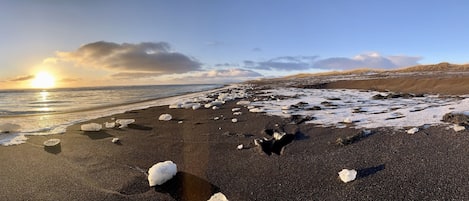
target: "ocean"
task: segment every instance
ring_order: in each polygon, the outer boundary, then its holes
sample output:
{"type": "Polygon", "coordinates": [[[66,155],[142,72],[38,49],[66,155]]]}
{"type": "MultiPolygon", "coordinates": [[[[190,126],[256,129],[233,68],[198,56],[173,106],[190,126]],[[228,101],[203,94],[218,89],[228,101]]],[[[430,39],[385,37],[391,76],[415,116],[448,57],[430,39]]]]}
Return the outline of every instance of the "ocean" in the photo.
{"type": "Polygon", "coordinates": [[[223,85],[211,84],[213,85],[163,85],[141,86],[125,86],[97,87],[58,89],[47,89],[39,90],[35,89],[15,90],[4,90],[0,91],[0,133],[0,145],[10,145],[23,143],[27,138],[28,135],[47,135],[64,133],[67,127],[74,124],[97,118],[125,112],[126,111],[168,104],[172,103],[183,97],[174,97],[197,92],[201,92],[222,87],[223,85]],[[13,124],[18,125],[19,128],[5,133],[6,127],[13,124]]]}

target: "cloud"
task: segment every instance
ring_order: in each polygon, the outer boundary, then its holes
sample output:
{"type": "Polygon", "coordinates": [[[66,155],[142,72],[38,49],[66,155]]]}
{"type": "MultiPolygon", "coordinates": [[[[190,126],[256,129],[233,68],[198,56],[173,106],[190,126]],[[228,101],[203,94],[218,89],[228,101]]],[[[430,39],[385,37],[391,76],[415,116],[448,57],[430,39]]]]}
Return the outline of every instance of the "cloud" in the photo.
{"type": "Polygon", "coordinates": [[[239,65],[240,64],[232,63],[221,63],[219,64],[215,64],[215,67],[238,67],[239,65]]]}
{"type": "Polygon", "coordinates": [[[111,75],[111,77],[120,79],[137,78],[147,78],[159,76],[162,74],[158,73],[149,73],[131,72],[122,72],[118,73],[111,75]]]}
{"type": "Polygon", "coordinates": [[[263,50],[260,48],[253,48],[252,51],[255,52],[260,52],[263,50]]]}
{"type": "MultiPolygon", "coordinates": [[[[171,51],[170,44],[163,42],[155,43],[151,42],[147,42],[135,44],[127,43],[119,44],[111,42],[100,41],[98,42],[90,43],[82,46],[75,51],[69,52],[57,52],[56,55],[62,61],[72,62],[80,66],[100,68],[114,71],[140,73],[162,74],[175,73],[182,73],[200,70],[201,64],[195,59],[180,53],[171,51]]],[[[48,59],[47,62],[53,62],[53,59],[48,59]]]]}
{"type": "Polygon", "coordinates": [[[35,78],[35,76],[33,75],[27,75],[23,76],[20,76],[10,80],[10,81],[15,82],[25,81],[30,80],[35,78]]]}
{"type": "Polygon", "coordinates": [[[248,60],[244,61],[244,63],[245,67],[250,68],[262,70],[281,70],[286,71],[303,70],[307,70],[313,68],[314,60],[318,57],[316,56],[285,56],[281,57],[277,57],[266,61],[257,62],[248,60]]]}
{"type": "Polygon", "coordinates": [[[362,54],[356,56],[352,58],[340,57],[330,58],[319,60],[314,63],[313,67],[319,69],[344,70],[360,68],[377,68],[388,69],[418,65],[418,61],[422,59],[421,57],[407,56],[402,55],[400,56],[383,56],[378,53],[374,52],[362,54]]]}
{"type": "Polygon", "coordinates": [[[207,47],[208,46],[215,47],[223,46],[225,44],[223,42],[217,41],[208,41],[210,42],[206,42],[207,47]]]}
{"type": "Polygon", "coordinates": [[[239,82],[258,77],[262,77],[263,75],[257,72],[250,70],[238,68],[231,69],[223,69],[203,71],[174,75],[161,76],[163,79],[176,82],[205,83],[222,83],[239,82]]]}
{"type": "Polygon", "coordinates": [[[251,70],[242,69],[238,68],[233,68],[235,69],[224,69],[214,70],[204,71],[192,73],[188,73],[185,75],[183,75],[183,77],[188,78],[228,78],[255,77],[259,77],[263,75],[259,73],[251,70]]]}
{"type": "Polygon", "coordinates": [[[419,65],[418,61],[422,60],[422,57],[409,56],[405,56],[401,55],[402,56],[388,56],[387,59],[391,60],[393,63],[399,67],[405,67],[419,65]]]}
{"type": "Polygon", "coordinates": [[[73,78],[63,78],[65,79],[61,79],[60,82],[70,83],[71,82],[77,82],[82,80],[83,79],[73,78]]]}

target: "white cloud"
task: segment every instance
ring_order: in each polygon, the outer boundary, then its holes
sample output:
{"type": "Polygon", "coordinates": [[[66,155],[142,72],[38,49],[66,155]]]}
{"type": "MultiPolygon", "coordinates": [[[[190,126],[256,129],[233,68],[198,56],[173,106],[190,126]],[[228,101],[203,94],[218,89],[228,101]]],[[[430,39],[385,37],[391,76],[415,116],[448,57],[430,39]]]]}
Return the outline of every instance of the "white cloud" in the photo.
{"type": "Polygon", "coordinates": [[[399,67],[405,67],[417,65],[420,64],[417,62],[423,58],[421,57],[403,56],[403,55],[401,56],[388,56],[387,58],[390,60],[399,67]]]}

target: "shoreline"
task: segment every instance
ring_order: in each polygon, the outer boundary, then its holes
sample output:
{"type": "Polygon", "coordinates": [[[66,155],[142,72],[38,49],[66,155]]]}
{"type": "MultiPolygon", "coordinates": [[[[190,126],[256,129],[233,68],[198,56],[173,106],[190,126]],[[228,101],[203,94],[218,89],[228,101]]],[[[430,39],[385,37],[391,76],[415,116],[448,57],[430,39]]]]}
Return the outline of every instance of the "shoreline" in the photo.
{"type": "Polygon", "coordinates": [[[136,119],[134,123],[123,129],[104,129],[98,132],[80,132],[81,123],[70,126],[65,134],[41,136],[31,136],[27,143],[16,146],[0,147],[1,172],[0,199],[7,200],[206,200],[215,193],[221,192],[230,200],[380,200],[469,199],[468,185],[465,179],[469,174],[465,169],[468,165],[465,147],[469,146],[467,131],[457,132],[448,129],[448,125],[432,126],[411,135],[400,129],[378,127],[370,129],[372,133],[361,137],[346,145],[336,144],[339,138],[346,139],[361,133],[363,129],[322,127],[313,124],[293,123],[294,119],[249,112],[248,108],[236,104],[240,99],[220,105],[218,109],[170,109],[168,105],[143,108],[94,119],[82,123],[92,122],[103,123],[114,118],[136,119]],[[166,185],[150,189],[145,173],[154,163],[173,160],[178,165],[178,175],[166,185]],[[254,145],[254,139],[272,138],[265,133],[264,129],[275,129],[295,136],[293,141],[285,145],[279,155],[272,152],[268,153],[260,147],[254,145]],[[358,179],[349,183],[342,183],[336,174],[343,168],[358,170],[358,179]],[[56,137],[61,140],[60,150],[53,153],[46,151],[42,145],[43,141],[56,137]],[[158,116],[165,113],[173,115],[172,121],[158,121],[158,116]],[[234,107],[241,108],[242,115],[233,115],[234,107]],[[120,145],[110,142],[115,137],[120,138],[120,145]],[[241,151],[236,148],[239,144],[245,145],[241,151]],[[236,123],[231,122],[233,118],[237,119],[236,123]]]}
{"type": "MultiPolygon", "coordinates": [[[[119,104],[118,106],[102,107],[98,109],[85,110],[48,114],[40,114],[9,116],[2,117],[2,119],[8,120],[4,123],[10,123],[20,125],[23,131],[24,132],[17,133],[13,133],[10,135],[16,135],[8,137],[11,139],[18,137],[22,138],[23,135],[29,136],[40,135],[51,135],[64,133],[67,127],[94,119],[126,112],[129,111],[170,104],[179,100],[195,98],[210,93],[235,87],[238,85],[236,83],[231,85],[224,85],[218,88],[196,92],[192,92],[161,98],[137,102],[129,104],[119,104]],[[41,127],[31,125],[31,122],[37,123],[41,127]]],[[[24,142],[24,139],[14,143],[15,144],[20,144],[24,142]]]]}

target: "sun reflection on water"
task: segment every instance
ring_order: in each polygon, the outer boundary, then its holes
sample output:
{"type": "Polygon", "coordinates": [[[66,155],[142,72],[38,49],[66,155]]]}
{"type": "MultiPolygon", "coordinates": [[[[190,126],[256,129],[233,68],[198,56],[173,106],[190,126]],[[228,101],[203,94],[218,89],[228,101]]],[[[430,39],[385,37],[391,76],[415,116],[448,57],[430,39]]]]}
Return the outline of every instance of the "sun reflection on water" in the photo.
{"type": "Polygon", "coordinates": [[[48,92],[44,90],[40,92],[39,93],[41,101],[42,102],[44,103],[40,105],[42,106],[38,109],[38,110],[42,112],[47,112],[51,111],[51,108],[50,108],[48,103],[47,103],[49,95],[49,92],[48,92]]]}
{"type": "Polygon", "coordinates": [[[41,97],[42,102],[43,101],[47,101],[48,100],[49,92],[45,91],[42,91],[39,93],[41,97]]]}

